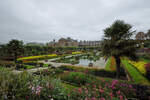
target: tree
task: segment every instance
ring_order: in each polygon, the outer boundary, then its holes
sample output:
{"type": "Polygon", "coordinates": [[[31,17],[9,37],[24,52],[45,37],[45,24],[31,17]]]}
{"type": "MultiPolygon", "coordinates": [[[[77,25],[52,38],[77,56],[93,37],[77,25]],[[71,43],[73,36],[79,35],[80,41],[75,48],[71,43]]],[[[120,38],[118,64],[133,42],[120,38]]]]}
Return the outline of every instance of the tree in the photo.
{"type": "Polygon", "coordinates": [[[120,67],[121,61],[121,57],[128,57],[134,60],[138,59],[137,58],[136,53],[135,53],[137,45],[136,44],[135,40],[133,40],[132,41],[131,36],[136,32],[131,30],[132,26],[129,24],[125,23],[125,22],[120,20],[116,20],[112,25],[104,30],[104,40],[102,42],[102,55],[108,58],[109,57],[113,56],[115,58],[116,64],[117,73],[116,77],[119,78],[120,74],[120,67]]]}
{"type": "Polygon", "coordinates": [[[16,64],[17,61],[17,57],[22,54],[24,53],[24,49],[23,42],[18,40],[11,40],[7,45],[8,53],[9,53],[11,57],[12,55],[16,64]]]}

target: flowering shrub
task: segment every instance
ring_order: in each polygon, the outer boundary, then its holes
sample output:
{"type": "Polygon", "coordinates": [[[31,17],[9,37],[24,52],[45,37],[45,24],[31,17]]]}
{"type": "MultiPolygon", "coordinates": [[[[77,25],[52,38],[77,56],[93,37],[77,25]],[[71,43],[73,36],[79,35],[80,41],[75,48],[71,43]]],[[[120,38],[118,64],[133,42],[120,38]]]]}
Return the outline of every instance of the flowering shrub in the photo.
{"type": "Polygon", "coordinates": [[[38,76],[34,77],[31,75],[25,72],[20,74],[16,75],[8,71],[0,71],[0,100],[49,100],[53,99],[62,100],[66,99],[67,97],[66,91],[61,82],[59,79],[53,79],[49,77],[43,76],[38,76]]]}
{"type": "Polygon", "coordinates": [[[84,73],[78,72],[67,72],[65,73],[60,76],[61,80],[68,81],[66,82],[74,83],[78,85],[85,85],[85,84],[90,82],[94,79],[91,78],[93,77],[84,73]]]}
{"type": "MultiPolygon", "coordinates": [[[[117,80],[108,80],[103,78],[99,78],[87,76],[83,73],[74,72],[77,76],[81,76],[78,78],[73,80],[83,82],[79,80],[84,80],[84,85],[79,85],[82,87],[77,87],[70,85],[70,91],[64,84],[61,80],[56,78],[57,79],[52,78],[49,76],[38,75],[34,76],[24,72],[20,74],[16,75],[10,72],[6,71],[0,71],[0,99],[3,100],[122,100],[133,99],[137,97],[137,92],[134,88],[134,85],[129,84],[125,82],[121,82],[117,80]],[[86,81],[86,80],[90,80],[91,81],[86,81]],[[87,78],[91,77],[90,78],[90,79],[87,78]]],[[[142,93],[139,94],[143,93],[145,89],[142,89],[142,93]]],[[[149,100],[147,99],[140,99],[143,100],[149,100]]]]}
{"type": "Polygon", "coordinates": [[[49,69],[44,69],[40,71],[39,71],[32,73],[36,75],[40,75],[47,76],[45,75],[54,76],[62,73],[64,72],[60,69],[56,68],[55,69],[47,68],[49,69]]]}
{"type": "Polygon", "coordinates": [[[135,93],[135,89],[132,86],[132,85],[125,83],[121,83],[117,80],[113,80],[112,82],[107,82],[103,79],[102,78],[101,84],[96,84],[95,80],[94,82],[93,80],[92,83],[88,83],[84,86],[80,88],[72,90],[70,94],[68,94],[69,100],[127,100],[127,98],[133,97],[137,94],[133,94],[135,93]]]}
{"type": "Polygon", "coordinates": [[[146,73],[145,65],[146,63],[142,61],[134,62],[136,61],[130,61],[129,59],[129,63],[133,65],[135,66],[133,67],[136,67],[141,73],[145,75],[146,73]]]}

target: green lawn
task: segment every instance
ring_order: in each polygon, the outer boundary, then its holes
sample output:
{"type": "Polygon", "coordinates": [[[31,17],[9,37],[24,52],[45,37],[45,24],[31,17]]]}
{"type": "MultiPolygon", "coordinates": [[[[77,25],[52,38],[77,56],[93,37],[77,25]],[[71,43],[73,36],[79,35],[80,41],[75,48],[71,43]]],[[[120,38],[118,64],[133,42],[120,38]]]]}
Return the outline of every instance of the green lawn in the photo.
{"type": "Polygon", "coordinates": [[[124,65],[125,69],[126,70],[127,70],[134,81],[136,83],[146,85],[150,85],[150,83],[138,70],[126,60],[124,59],[122,59],[122,64],[124,65]]]}

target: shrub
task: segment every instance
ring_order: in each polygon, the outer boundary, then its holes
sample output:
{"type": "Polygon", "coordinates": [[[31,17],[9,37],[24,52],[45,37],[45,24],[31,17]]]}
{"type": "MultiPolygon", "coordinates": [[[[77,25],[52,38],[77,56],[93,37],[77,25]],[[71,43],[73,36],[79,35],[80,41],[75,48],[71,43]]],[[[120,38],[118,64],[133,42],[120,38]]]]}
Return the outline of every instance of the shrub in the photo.
{"type": "Polygon", "coordinates": [[[136,97],[136,95],[135,90],[132,85],[125,83],[120,82],[117,80],[113,80],[108,82],[107,83],[105,79],[100,79],[102,80],[98,83],[100,84],[95,84],[97,80],[95,81],[90,82],[92,83],[88,83],[84,86],[81,86],[81,88],[74,89],[70,92],[69,96],[69,100],[126,100],[128,97],[129,99],[132,98],[136,97]]]}
{"type": "Polygon", "coordinates": [[[40,71],[35,72],[32,74],[47,76],[45,75],[53,76],[57,75],[64,72],[63,71],[63,70],[57,68],[53,69],[49,68],[48,69],[44,69],[40,71]]]}
{"type": "Polygon", "coordinates": [[[93,68],[91,68],[87,67],[89,68],[83,67],[73,66],[69,66],[66,65],[62,66],[61,65],[60,69],[68,71],[75,71],[82,72],[97,76],[104,77],[108,77],[115,78],[116,76],[116,72],[115,71],[111,71],[103,69],[93,68]]]}
{"type": "Polygon", "coordinates": [[[28,74],[25,73],[25,72],[21,74],[17,75],[15,75],[10,72],[5,70],[6,71],[1,71],[0,74],[0,99],[4,100],[5,99],[12,100],[22,98],[31,93],[29,87],[28,89],[28,85],[27,85],[32,79],[32,77],[28,74]]]}
{"type": "Polygon", "coordinates": [[[67,72],[65,73],[60,76],[61,80],[62,80],[66,81],[70,83],[74,83],[78,85],[86,85],[84,84],[89,83],[93,80],[95,79],[91,76],[84,73],[78,72],[67,72]],[[93,79],[92,80],[92,78],[93,78],[93,79]]]}
{"type": "Polygon", "coordinates": [[[0,100],[52,100],[50,99],[59,100],[66,100],[67,97],[66,90],[63,86],[60,80],[58,79],[53,79],[49,77],[41,76],[37,76],[35,77],[25,72],[24,72],[20,74],[16,75],[10,72],[5,70],[6,71],[0,71],[0,100]]]}

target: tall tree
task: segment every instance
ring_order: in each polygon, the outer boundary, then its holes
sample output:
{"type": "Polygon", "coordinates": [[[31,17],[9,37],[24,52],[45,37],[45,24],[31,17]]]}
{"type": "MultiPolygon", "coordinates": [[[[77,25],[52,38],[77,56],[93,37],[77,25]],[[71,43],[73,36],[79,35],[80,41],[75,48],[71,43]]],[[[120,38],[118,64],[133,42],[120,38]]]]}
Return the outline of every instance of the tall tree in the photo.
{"type": "Polygon", "coordinates": [[[24,51],[23,42],[18,40],[11,40],[7,45],[8,49],[8,53],[11,54],[9,55],[14,57],[15,64],[17,61],[17,57],[22,54],[24,53],[24,51]]]}
{"type": "Polygon", "coordinates": [[[116,20],[112,25],[104,30],[104,40],[102,42],[102,52],[103,56],[108,57],[106,58],[113,56],[115,59],[116,63],[117,75],[116,77],[119,78],[120,75],[120,71],[121,57],[128,57],[134,60],[137,58],[135,51],[136,51],[136,43],[135,41],[131,39],[131,36],[136,32],[131,30],[132,26],[129,24],[125,23],[125,22],[120,20],[116,20]]]}

